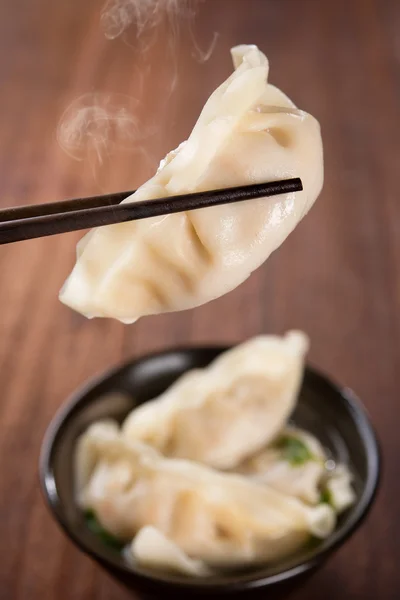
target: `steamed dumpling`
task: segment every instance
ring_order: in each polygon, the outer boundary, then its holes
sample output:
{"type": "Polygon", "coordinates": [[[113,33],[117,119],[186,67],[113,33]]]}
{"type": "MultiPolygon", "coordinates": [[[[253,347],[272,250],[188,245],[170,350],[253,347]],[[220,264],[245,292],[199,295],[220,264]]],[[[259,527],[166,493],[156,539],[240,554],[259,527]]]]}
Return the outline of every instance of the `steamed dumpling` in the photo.
{"type": "Polygon", "coordinates": [[[204,562],[197,559],[192,559],[175,543],[170,540],[156,528],[152,526],[144,526],[138,533],[132,542],[128,546],[124,554],[128,561],[143,567],[159,571],[188,575],[189,576],[202,577],[209,576],[211,572],[204,562]]]}
{"type": "Polygon", "coordinates": [[[325,452],[321,444],[315,437],[301,429],[291,426],[285,428],[271,445],[256,453],[234,469],[234,472],[242,474],[257,482],[267,484],[277,490],[298,498],[310,504],[316,504],[320,503],[322,482],[326,474],[325,463],[327,459],[325,452]]]}
{"type": "Polygon", "coordinates": [[[315,505],[323,501],[329,503],[338,515],[355,503],[356,495],[352,486],[353,476],[346,464],[335,464],[327,455],[321,443],[310,433],[294,426],[287,426],[271,444],[253,455],[231,471],[250,478],[254,481],[265,484],[281,492],[315,505]],[[334,464],[333,469],[329,463],[334,464]]]}
{"type": "Polygon", "coordinates": [[[162,161],[156,175],[124,202],[132,202],[185,193],[281,179],[298,176],[302,178],[304,191],[290,194],[97,228],[88,233],[78,245],[76,264],[60,295],[61,301],[88,317],[111,317],[130,323],[144,315],[188,309],[201,305],[226,293],[238,286],[280,245],[312,206],[321,189],[323,181],[323,156],[319,124],[312,116],[297,108],[285,94],[267,82],[269,67],[266,57],[254,46],[238,46],[232,50],[235,71],[209,98],[189,138],[162,161]]]}
{"type": "Polygon", "coordinates": [[[327,496],[327,499],[338,514],[342,513],[352,505],[356,499],[356,495],[352,485],[353,480],[353,476],[347,465],[342,464],[338,464],[335,468],[329,475],[325,483],[325,492],[327,496]]]}
{"type": "Polygon", "coordinates": [[[292,331],[281,337],[270,335],[258,336],[227,351],[218,357],[206,368],[189,371],[182,376],[161,396],[134,409],[123,423],[123,435],[133,441],[143,442],[153,447],[166,456],[190,459],[221,469],[229,469],[239,464],[248,456],[261,449],[273,439],[285,425],[295,405],[303,373],[305,355],[309,344],[307,336],[301,332],[292,331]]]}
{"type": "Polygon", "coordinates": [[[199,560],[212,567],[234,568],[235,566],[274,561],[288,555],[305,543],[311,534],[322,538],[329,536],[335,525],[335,513],[327,504],[310,507],[296,499],[265,486],[257,484],[241,476],[222,473],[190,461],[164,458],[151,448],[140,443],[131,443],[116,432],[112,437],[108,423],[104,437],[99,422],[94,429],[89,428],[78,445],[77,460],[86,464],[96,455],[91,471],[86,471],[86,480],[80,478],[81,487],[77,490],[79,503],[83,508],[93,510],[102,526],[115,536],[129,543],[144,526],[152,526],[179,548],[191,559],[199,560]],[[90,449],[91,458],[88,462],[84,454],[90,449]]]}

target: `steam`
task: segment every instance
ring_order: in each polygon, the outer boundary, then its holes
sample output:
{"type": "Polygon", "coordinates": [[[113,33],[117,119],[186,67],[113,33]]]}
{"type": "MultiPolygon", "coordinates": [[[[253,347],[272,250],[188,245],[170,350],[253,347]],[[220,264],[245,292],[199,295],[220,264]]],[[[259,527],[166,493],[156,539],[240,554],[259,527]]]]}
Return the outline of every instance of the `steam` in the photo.
{"type": "Polygon", "coordinates": [[[101,11],[101,24],[105,35],[108,39],[113,40],[119,37],[132,25],[135,29],[136,39],[141,41],[142,49],[147,49],[155,39],[154,34],[164,21],[168,23],[169,31],[168,42],[172,47],[177,39],[184,22],[194,47],[192,55],[198,62],[203,63],[209,60],[215,48],[219,34],[215,31],[211,42],[206,50],[201,49],[196,40],[192,25],[197,12],[198,5],[204,0],[108,0],[101,11]],[[149,39],[146,44],[143,39],[146,35],[149,39]],[[177,23],[181,23],[180,28],[177,23]]]}
{"type": "Polygon", "coordinates": [[[65,111],[61,118],[57,131],[57,139],[60,146],[70,157],[78,161],[89,160],[94,171],[104,163],[105,157],[109,158],[117,152],[135,149],[144,154],[141,142],[146,138],[155,133],[155,127],[143,127],[143,123],[139,123],[138,110],[138,100],[121,94],[87,93],[72,102],[65,111]]]}
{"type": "MultiPolygon", "coordinates": [[[[132,47],[136,54],[136,62],[135,97],[119,94],[97,92],[84,94],[72,102],[63,113],[57,131],[57,140],[63,151],[74,160],[88,162],[97,183],[100,170],[106,174],[105,161],[118,155],[118,160],[125,153],[140,155],[139,172],[143,167],[143,161],[151,173],[160,159],[150,155],[148,139],[158,131],[156,124],[163,121],[163,131],[172,124],[165,118],[168,104],[178,83],[179,74],[177,44],[179,38],[185,36],[193,58],[200,63],[206,62],[214,52],[219,33],[214,33],[210,44],[203,50],[197,41],[193,26],[198,7],[204,0],[107,0],[102,10],[100,20],[106,38],[113,40],[120,36],[130,46],[126,38],[128,27],[132,30],[135,45],[140,44],[140,49],[132,47]],[[152,71],[149,49],[159,38],[160,29],[165,43],[163,63],[168,65],[167,69],[159,62],[155,79],[151,79],[152,71]],[[150,98],[145,87],[152,80],[150,101],[153,107],[144,106],[144,100],[150,98]]],[[[155,148],[158,144],[154,141],[149,145],[155,148]]],[[[113,159],[113,165],[118,163],[113,159]]]]}
{"type": "Polygon", "coordinates": [[[166,18],[175,25],[177,18],[190,18],[194,16],[195,12],[192,0],[107,0],[101,14],[101,22],[105,35],[109,39],[114,39],[121,35],[133,22],[135,26],[138,38],[144,33],[154,29],[166,18]]]}
{"type": "Polygon", "coordinates": [[[203,63],[208,61],[212,55],[216,46],[219,36],[219,32],[214,32],[213,37],[209,46],[207,50],[202,50],[199,46],[197,42],[192,28],[190,27],[189,31],[191,36],[194,47],[194,51],[192,55],[198,62],[203,63]]]}

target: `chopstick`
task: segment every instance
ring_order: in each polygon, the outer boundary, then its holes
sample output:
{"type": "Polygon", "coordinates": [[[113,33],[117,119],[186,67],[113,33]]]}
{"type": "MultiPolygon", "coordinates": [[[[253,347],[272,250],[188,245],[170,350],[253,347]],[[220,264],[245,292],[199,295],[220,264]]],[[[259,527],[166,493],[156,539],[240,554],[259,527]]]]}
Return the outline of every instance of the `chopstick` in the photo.
{"type": "Polygon", "coordinates": [[[53,214],[63,213],[100,207],[111,206],[117,205],[132,194],[137,190],[133,190],[97,196],[78,198],[56,202],[36,205],[29,205],[7,208],[0,210],[0,223],[8,221],[38,217],[53,214]]]}
{"type": "Polygon", "coordinates": [[[303,187],[300,177],[279,181],[207,191],[123,204],[119,203],[134,192],[123,192],[102,196],[76,199],[48,204],[5,209],[0,212],[0,244],[4,244],[79,230],[153,217],[264,197],[301,191],[303,187]]]}

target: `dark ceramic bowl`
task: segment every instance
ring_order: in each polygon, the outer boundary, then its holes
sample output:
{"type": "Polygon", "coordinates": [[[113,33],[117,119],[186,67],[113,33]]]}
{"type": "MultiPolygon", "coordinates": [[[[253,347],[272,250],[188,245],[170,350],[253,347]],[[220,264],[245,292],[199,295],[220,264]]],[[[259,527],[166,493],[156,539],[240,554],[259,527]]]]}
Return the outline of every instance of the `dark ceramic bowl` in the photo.
{"type": "Polygon", "coordinates": [[[40,477],[45,496],[53,516],[75,544],[123,584],[132,590],[148,597],[161,597],[168,593],[175,598],[202,597],[212,598],[225,595],[250,596],[254,598],[259,593],[268,598],[285,597],[342,545],[360,525],[370,509],[378,486],[380,465],[379,450],[375,434],[364,409],[351,391],[338,387],[312,369],[307,368],[297,408],[293,417],[294,422],[315,434],[329,451],[334,459],[348,464],[355,476],[356,503],[340,519],[336,530],[328,539],[313,547],[304,548],[278,565],[259,568],[250,573],[215,577],[202,580],[175,575],[165,575],[129,566],[118,552],[107,546],[88,529],[81,511],[74,502],[73,487],[73,456],[77,438],[92,422],[105,417],[112,417],[121,421],[133,407],[160,394],[178,377],[189,369],[205,366],[227,348],[223,347],[200,347],[173,350],[147,356],[113,370],[86,385],[76,393],[54,418],[45,436],[40,461],[40,477]],[[109,393],[122,392],[121,396],[110,400],[109,393]]]}

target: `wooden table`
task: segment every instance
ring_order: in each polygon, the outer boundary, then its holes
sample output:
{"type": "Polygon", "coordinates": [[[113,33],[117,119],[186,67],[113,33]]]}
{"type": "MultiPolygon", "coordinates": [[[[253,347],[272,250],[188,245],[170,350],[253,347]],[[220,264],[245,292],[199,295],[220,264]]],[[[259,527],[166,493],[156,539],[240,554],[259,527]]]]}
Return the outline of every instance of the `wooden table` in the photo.
{"type": "Polygon", "coordinates": [[[236,341],[260,332],[282,332],[291,327],[304,329],[312,338],[311,362],[354,389],[366,404],[382,440],[385,462],[385,478],[379,498],[366,524],[296,598],[333,600],[338,598],[393,599],[400,597],[399,436],[400,310],[400,202],[398,197],[400,114],[400,2],[393,0],[209,0],[199,5],[196,19],[185,16],[173,26],[161,16],[156,29],[145,30],[138,39],[134,25],[113,40],[119,26],[108,13],[100,23],[101,1],[4,0],[0,7],[0,181],[2,206],[45,202],[78,195],[133,188],[149,176],[162,156],[187,136],[207,96],[231,71],[229,48],[237,43],[254,42],[267,52],[271,65],[271,79],[300,105],[320,119],[325,142],[326,180],[322,196],[312,211],[279,251],[243,285],[229,295],[192,312],[144,319],[132,327],[109,321],[86,321],[60,304],[56,296],[73,263],[77,233],[1,247],[0,328],[1,417],[0,424],[0,507],[1,523],[0,600],[124,600],[130,596],[68,542],[46,511],[39,488],[37,473],[38,454],[45,429],[57,408],[74,388],[90,376],[129,357],[180,343],[236,341]],[[71,106],[57,137],[57,127],[67,106],[71,106]],[[105,110],[115,119],[104,121],[105,110]]]}

